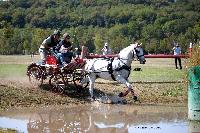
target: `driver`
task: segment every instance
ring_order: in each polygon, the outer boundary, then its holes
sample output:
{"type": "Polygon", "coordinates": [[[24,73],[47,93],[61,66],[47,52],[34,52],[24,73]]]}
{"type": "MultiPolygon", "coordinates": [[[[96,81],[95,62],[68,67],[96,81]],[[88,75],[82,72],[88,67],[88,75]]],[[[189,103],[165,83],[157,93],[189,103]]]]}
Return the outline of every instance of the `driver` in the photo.
{"type": "Polygon", "coordinates": [[[46,62],[46,58],[47,54],[51,48],[55,47],[58,43],[59,43],[60,39],[61,32],[59,30],[55,30],[52,35],[51,35],[44,40],[40,46],[39,51],[43,66],[46,62]]]}

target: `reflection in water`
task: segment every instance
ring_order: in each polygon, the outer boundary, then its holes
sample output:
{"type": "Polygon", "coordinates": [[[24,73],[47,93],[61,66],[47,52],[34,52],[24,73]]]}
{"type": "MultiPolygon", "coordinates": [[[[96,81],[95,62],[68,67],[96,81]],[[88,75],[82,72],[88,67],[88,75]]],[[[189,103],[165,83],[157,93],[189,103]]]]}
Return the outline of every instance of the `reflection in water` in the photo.
{"type": "Polygon", "coordinates": [[[78,110],[80,111],[74,110],[75,111],[71,110],[72,111],[66,110],[67,111],[63,110],[62,111],[56,110],[58,111],[43,112],[39,112],[31,116],[27,125],[28,131],[29,133],[50,132],[54,133],[55,132],[67,132],[65,133],[72,132],[84,132],[89,130],[90,126],[91,120],[90,116],[87,111],[83,110],[78,110]]]}
{"type": "Polygon", "coordinates": [[[27,110],[9,111],[0,113],[0,121],[0,128],[11,128],[15,129],[19,131],[32,133],[47,132],[52,133],[63,132],[86,132],[97,133],[104,132],[108,133],[125,132],[123,133],[132,132],[163,132],[177,132],[186,133],[188,132],[187,111],[187,107],[177,107],[155,106],[138,106],[134,105],[130,106],[126,105],[114,105],[97,104],[93,105],[87,106],[82,106],[67,108],[52,108],[36,110],[27,110]],[[13,123],[17,121],[14,120],[18,120],[17,123],[21,123],[26,129],[20,129],[20,127],[12,127],[13,123]],[[2,124],[6,119],[7,123],[2,124]]]}

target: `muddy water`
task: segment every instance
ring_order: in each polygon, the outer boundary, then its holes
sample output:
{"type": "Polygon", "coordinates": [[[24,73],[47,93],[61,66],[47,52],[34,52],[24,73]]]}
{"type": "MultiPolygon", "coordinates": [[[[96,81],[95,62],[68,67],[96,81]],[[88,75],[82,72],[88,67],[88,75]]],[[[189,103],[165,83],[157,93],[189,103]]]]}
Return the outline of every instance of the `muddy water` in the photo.
{"type": "Polygon", "coordinates": [[[50,133],[65,132],[67,133],[72,132],[78,132],[101,133],[126,133],[131,132],[162,133],[174,133],[186,133],[196,131],[196,132],[200,131],[200,123],[192,123],[187,120],[187,107],[180,107],[158,106],[147,106],[139,105],[141,106],[133,105],[110,105],[95,103],[91,105],[84,106],[64,107],[49,107],[37,109],[10,110],[8,111],[0,112],[0,128],[9,128],[17,130],[19,132],[25,132],[33,133],[46,132],[50,133]]]}

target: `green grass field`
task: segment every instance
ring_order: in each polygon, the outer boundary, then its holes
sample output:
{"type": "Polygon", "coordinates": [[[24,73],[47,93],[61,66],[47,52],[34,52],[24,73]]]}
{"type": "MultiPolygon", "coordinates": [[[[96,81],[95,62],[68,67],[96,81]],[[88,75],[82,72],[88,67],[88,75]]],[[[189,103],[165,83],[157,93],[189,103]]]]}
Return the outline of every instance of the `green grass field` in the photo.
{"type": "MultiPolygon", "coordinates": [[[[32,61],[31,56],[27,55],[16,55],[8,56],[0,55],[0,78],[16,78],[25,77],[26,75],[26,71],[27,67],[32,61]]],[[[34,59],[34,61],[39,60],[39,56],[36,56],[34,59]]]]}
{"type": "MultiPolygon", "coordinates": [[[[132,70],[129,79],[132,82],[169,82],[184,81],[185,79],[186,71],[185,69],[181,70],[176,70],[174,64],[174,59],[152,59],[148,58],[146,64],[142,65],[137,61],[133,61],[132,66],[132,70]],[[134,68],[139,67],[143,70],[141,71],[133,71],[134,68]]],[[[30,56],[0,56],[0,78],[18,77],[22,76],[22,77],[26,76],[26,69],[27,67],[32,61],[30,56]]],[[[40,60],[38,55],[34,57],[34,61],[40,60]]],[[[182,58],[183,69],[186,60],[182,58]]]]}
{"type": "Polygon", "coordinates": [[[148,58],[146,64],[142,65],[140,63],[139,65],[137,61],[133,61],[132,67],[132,71],[129,80],[131,81],[140,82],[138,81],[147,82],[169,82],[184,81],[186,76],[186,69],[184,69],[184,65],[186,61],[186,59],[182,59],[183,70],[176,70],[175,67],[174,63],[174,59],[169,59],[165,58],[161,59],[155,59],[157,58],[152,59],[148,58]],[[138,67],[142,69],[142,71],[133,71],[134,67],[135,68],[138,67]],[[134,64],[135,62],[135,66],[134,64]]]}
{"type": "Polygon", "coordinates": [[[27,65],[23,64],[0,64],[0,78],[4,78],[15,77],[21,77],[25,76],[26,72],[26,69],[27,65]]]}

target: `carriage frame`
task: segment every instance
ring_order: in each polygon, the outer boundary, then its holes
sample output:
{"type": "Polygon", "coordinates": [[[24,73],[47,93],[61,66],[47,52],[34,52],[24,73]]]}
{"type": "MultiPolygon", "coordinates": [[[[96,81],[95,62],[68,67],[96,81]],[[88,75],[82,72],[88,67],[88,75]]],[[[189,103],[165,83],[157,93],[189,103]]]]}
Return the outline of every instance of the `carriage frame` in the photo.
{"type": "Polygon", "coordinates": [[[87,74],[84,70],[83,68],[84,68],[86,61],[86,60],[80,58],[76,58],[72,61],[65,67],[62,66],[64,65],[60,65],[60,63],[58,59],[52,54],[51,54],[47,55],[47,56],[45,65],[40,62],[34,62],[27,66],[27,76],[29,77],[29,81],[30,81],[33,87],[37,87],[43,85],[45,81],[47,81],[48,79],[47,85],[48,83],[50,87],[54,92],[62,94],[64,93],[66,88],[70,83],[74,83],[74,84],[78,91],[81,91],[79,90],[85,88],[88,86],[89,82],[82,83],[82,82],[86,77],[87,79],[87,74]]]}

